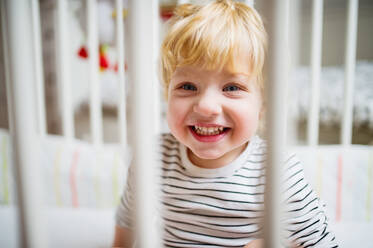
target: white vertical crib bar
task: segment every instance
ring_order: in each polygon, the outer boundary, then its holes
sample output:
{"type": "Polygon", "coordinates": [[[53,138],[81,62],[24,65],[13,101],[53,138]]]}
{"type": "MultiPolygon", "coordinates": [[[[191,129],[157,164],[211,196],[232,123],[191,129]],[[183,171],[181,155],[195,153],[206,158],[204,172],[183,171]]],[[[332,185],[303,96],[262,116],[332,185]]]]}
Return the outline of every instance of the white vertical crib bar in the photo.
{"type": "MultiPolygon", "coordinates": [[[[153,76],[154,78],[153,83],[154,105],[153,111],[154,115],[154,129],[157,134],[161,133],[160,121],[161,113],[161,90],[160,85],[161,85],[158,79],[158,75],[157,70],[153,70],[153,76]]],[[[158,68],[159,59],[160,43],[161,43],[160,38],[160,13],[159,4],[155,4],[153,7],[153,32],[154,36],[153,49],[153,64],[154,68],[158,68]]]]}
{"type": "Polygon", "coordinates": [[[89,70],[90,96],[90,117],[91,131],[93,144],[98,145],[102,144],[102,112],[100,94],[99,73],[98,51],[99,47],[98,43],[97,16],[97,5],[96,0],[88,0],[87,5],[88,44],[89,60],[89,70]]]}
{"type": "Polygon", "coordinates": [[[15,172],[17,189],[19,217],[20,224],[19,227],[21,243],[20,247],[33,247],[38,248],[46,247],[45,223],[43,215],[39,167],[39,140],[37,136],[37,132],[35,114],[35,105],[34,90],[35,80],[33,66],[34,60],[33,56],[31,3],[27,0],[20,0],[16,1],[8,0],[6,3],[6,12],[7,16],[8,32],[9,48],[9,64],[11,84],[10,90],[12,102],[11,103],[13,113],[14,121],[13,145],[14,149],[15,172]]]}
{"type": "Polygon", "coordinates": [[[131,119],[135,134],[131,135],[131,141],[133,149],[133,163],[135,171],[136,187],[137,190],[135,195],[136,209],[136,241],[139,242],[139,247],[161,247],[160,237],[159,232],[161,228],[156,224],[158,207],[159,193],[157,179],[157,170],[156,147],[154,126],[153,101],[154,93],[148,89],[153,89],[154,75],[153,51],[154,45],[154,28],[153,23],[155,19],[153,8],[158,2],[145,0],[131,0],[129,5],[128,16],[129,31],[128,38],[130,49],[127,50],[128,58],[128,74],[131,85],[131,106],[136,109],[131,112],[131,119]]]}
{"type": "Polygon", "coordinates": [[[62,117],[63,135],[70,141],[74,136],[74,120],[71,93],[72,95],[71,86],[71,79],[69,58],[68,56],[70,52],[68,38],[68,29],[67,25],[69,20],[67,16],[67,0],[58,0],[57,3],[57,44],[56,49],[58,70],[57,73],[58,78],[58,82],[61,87],[61,95],[62,103],[60,107],[62,108],[62,117]]]}
{"type": "Polygon", "coordinates": [[[342,130],[341,137],[343,146],[351,145],[352,136],[353,116],[353,102],[354,84],[356,56],[357,25],[358,23],[358,0],[349,0],[348,4],[347,15],[346,45],[345,50],[345,73],[344,96],[344,112],[342,124],[342,130]]]}
{"type": "Polygon", "coordinates": [[[119,86],[118,113],[119,128],[120,142],[124,148],[127,144],[127,133],[126,112],[126,102],[125,67],[125,61],[124,38],[124,27],[123,23],[124,19],[123,12],[123,0],[116,0],[115,5],[116,3],[116,41],[118,61],[118,82],[119,86]]]}
{"type": "Polygon", "coordinates": [[[1,27],[2,35],[3,41],[2,39],[4,62],[5,83],[6,87],[7,104],[8,116],[8,120],[9,132],[12,137],[14,133],[14,120],[12,102],[12,97],[10,89],[11,85],[10,79],[9,56],[9,47],[7,37],[8,37],[7,30],[6,12],[5,1],[0,0],[1,16],[1,27]]]}
{"type": "Polygon", "coordinates": [[[289,0],[285,1],[279,0],[269,0],[265,2],[265,19],[268,20],[269,51],[268,55],[268,79],[266,83],[266,98],[268,101],[267,124],[268,156],[266,171],[265,203],[264,226],[264,247],[267,248],[279,247],[281,243],[281,231],[280,216],[282,207],[280,198],[281,192],[280,184],[281,180],[280,164],[283,163],[283,155],[285,147],[286,114],[285,101],[287,92],[288,72],[288,58],[287,35],[289,7],[289,0]]]}
{"type": "Polygon", "coordinates": [[[323,13],[323,0],[313,0],[312,15],[312,28],[311,51],[311,93],[310,108],[308,118],[308,125],[307,130],[308,138],[308,145],[312,146],[316,146],[318,144],[319,128],[319,122],[320,88],[321,60],[322,50],[322,35],[323,13]]]}
{"type": "MultiPolygon", "coordinates": [[[[290,78],[290,82],[293,83],[295,72],[300,63],[299,62],[300,33],[301,13],[301,1],[293,1],[290,5],[289,14],[289,18],[288,22],[289,24],[288,28],[289,36],[289,45],[292,49],[289,49],[290,56],[289,67],[290,78]]],[[[287,123],[287,143],[290,145],[295,145],[297,142],[297,134],[298,130],[297,123],[297,118],[294,110],[294,105],[295,101],[291,101],[297,93],[295,87],[289,87],[287,92],[289,97],[287,98],[288,102],[287,107],[288,112],[287,123]]]]}
{"type": "Polygon", "coordinates": [[[34,52],[35,68],[35,72],[36,90],[37,110],[38,128],[39,134],[43,137],[47,134],[46,121],[45,101],[44,84],[44,80],[42,58],[42,46],[40,26],[40,19],[39,0],[32,0],[31,5],[32,3],[32,15],[33,37],[34,52]]]}
{"type": "Polygon", "coordinates": [[[291,54],[290,58],[292,60],[290,61],[291,67],[298,66],[300,63],[300,54],[300,30],[302,18],[301,2],[299,1],[295,1],[291,3],[289,13],[289,25],[288,29],[289,35],[289,46],[291,47],[291,51],[289,51],[291,54]]]}

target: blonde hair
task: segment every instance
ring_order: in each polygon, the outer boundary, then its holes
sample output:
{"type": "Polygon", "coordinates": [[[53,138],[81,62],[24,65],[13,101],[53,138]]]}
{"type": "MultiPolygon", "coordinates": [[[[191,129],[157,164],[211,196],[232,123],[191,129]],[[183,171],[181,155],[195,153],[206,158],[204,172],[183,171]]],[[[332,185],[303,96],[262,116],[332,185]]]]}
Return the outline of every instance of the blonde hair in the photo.
{"type": "Polygon", "coordinates": [[[207,69],[215,69],[219,70],[225,67],[235,72],[238,67],[235,58],[244,52],[249,55],[249,68],[245,71],[256,77],[258,85],[263,89],[263,79],[262,74],[266,49],[267,37],[262,21],[258,13],[253,9],[244,4],[230,0],[218,0],[203,6],[188,4],[181,5],[176,8],[173,16],[169,21],[169,29],[162,44],[161,53],[161,75],[167,97],[168,88],[172,75],[178,66],[193,65],[197,65],[207,69]]]}

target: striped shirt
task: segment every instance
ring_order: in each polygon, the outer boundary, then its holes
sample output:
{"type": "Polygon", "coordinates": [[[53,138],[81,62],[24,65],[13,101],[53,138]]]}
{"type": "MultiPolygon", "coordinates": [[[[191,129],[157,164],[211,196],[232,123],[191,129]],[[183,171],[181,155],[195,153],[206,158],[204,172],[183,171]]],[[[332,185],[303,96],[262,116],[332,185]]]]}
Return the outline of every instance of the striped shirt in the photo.
{"type": "MultiPolygon", "coordinates": [[[[243,247],[251,241],[260,238],[262,234],[261,220],[263,216],[264,199],[266,146],[265,142],[257,136],[252,139],[239,157],[229,164],[217,169],[207,169],[195,166],[188,158],[186,147],[180,143],[170,134],[162,135],[161,154],[162,167],[161,172],[162,200],[163,208],[162,215],[164,222],[164,247],[243,247]]],[[[319,199],[306,181],[301,164],[295,155],[291,155],[286,158],[283,181],[284,196],[286,200],[286,207],[285,234],[288,241],[303,247],[338,247],[333,234],[330,232],[324,208],[319,199]]],[[[126,187],[117,210],[116,221],[119,226],[131,229],[133,220],[133,182],[130,169],[126,187]]]]}

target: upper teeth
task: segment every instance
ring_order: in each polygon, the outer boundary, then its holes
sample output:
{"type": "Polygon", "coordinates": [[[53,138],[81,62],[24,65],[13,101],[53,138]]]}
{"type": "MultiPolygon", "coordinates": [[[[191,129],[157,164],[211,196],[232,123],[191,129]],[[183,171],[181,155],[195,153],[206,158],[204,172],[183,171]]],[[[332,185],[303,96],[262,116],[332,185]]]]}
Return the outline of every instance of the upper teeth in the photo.
{"type": "Polygon", "coordinates": [[[197,132],[204,134],[215,134],[219,132],[223,131],[224,128],[222,127],[206,127],[196,126],[196,125],[194,126],[197,132]]]}

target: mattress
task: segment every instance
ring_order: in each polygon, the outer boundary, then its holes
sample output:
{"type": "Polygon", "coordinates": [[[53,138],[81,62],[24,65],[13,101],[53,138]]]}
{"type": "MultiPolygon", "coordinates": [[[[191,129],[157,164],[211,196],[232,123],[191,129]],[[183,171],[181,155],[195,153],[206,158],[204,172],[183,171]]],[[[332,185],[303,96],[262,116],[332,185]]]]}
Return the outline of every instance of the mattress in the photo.
{"type": "MultiPolygon", "coordinates": [[[[110,247],[114,233],[114,218],[115,210],[124,187],[129,155],[124,155],[120,147],[116,145],[107,145],[99,149],[94,147],[88,143],[76,140],[68,144],[62,137],[48,135],[45,140],[41,142],[42,146],[40,169],[43,176],[42,184],[45,191],[45,208],[43,212],[47,223],[46,235],[49,247],[110,247]]],[[[305,176],[316,192],[326,204],[330,224],[336,235],[342,247],[352,247],[357,243],[362,244],[366,247],[373,247],[373,239],[370,233],[373,227],[373,150],[371,146],[354,145],[348,148],[340,146],[320,146],[312,149],[308,147],[297,146],[292,148],[298,155],[304,166],[305,176]],[[347,233],[346,230],[354,230],[347,233]]],[[[0,158],[0,247],[17,247],[18,238],[17,234],[16,201],[14,195],[14,182],[11,170],[13,166],[10,137],[5,130],[0,130],[0,139],[1,143],[0,158]]]]}

